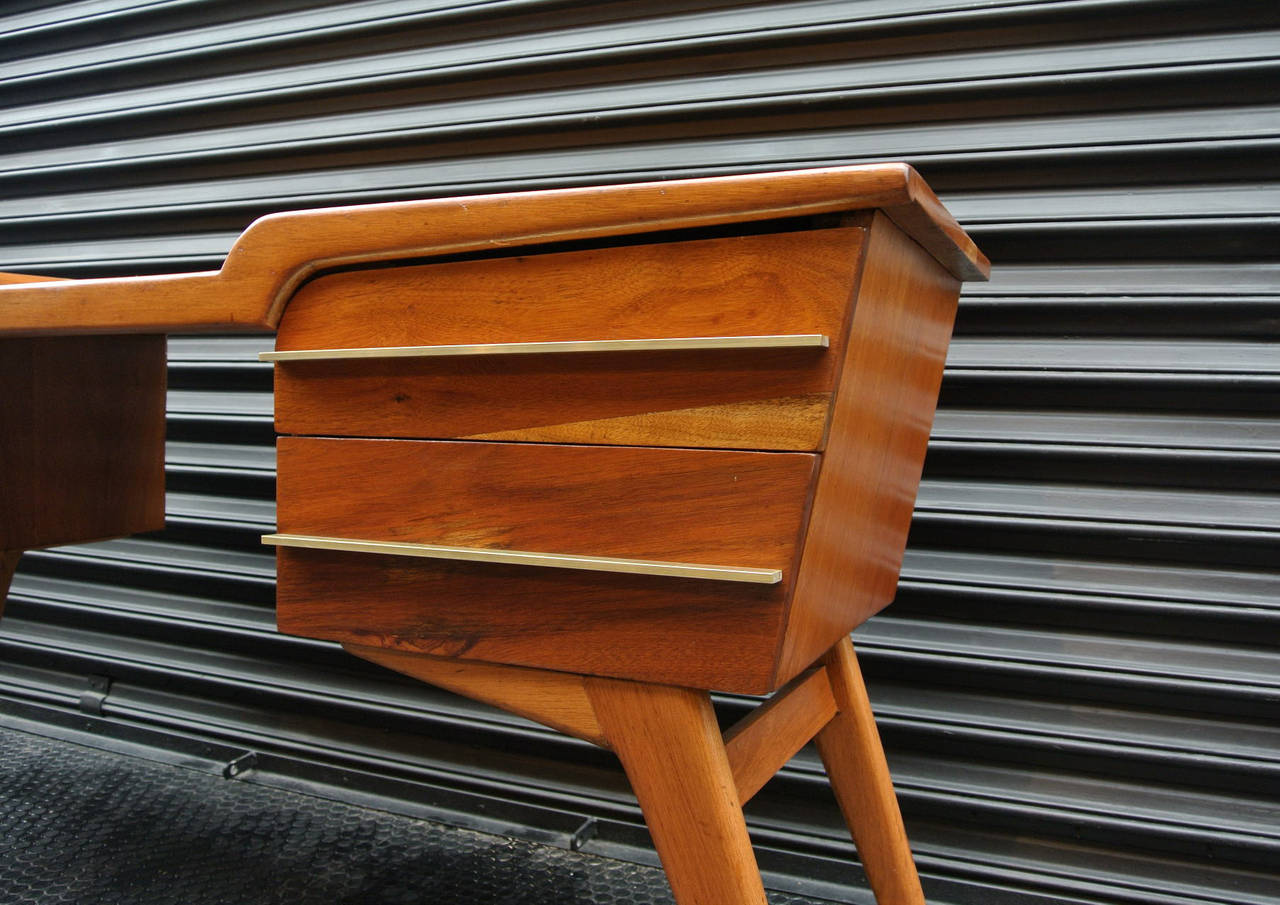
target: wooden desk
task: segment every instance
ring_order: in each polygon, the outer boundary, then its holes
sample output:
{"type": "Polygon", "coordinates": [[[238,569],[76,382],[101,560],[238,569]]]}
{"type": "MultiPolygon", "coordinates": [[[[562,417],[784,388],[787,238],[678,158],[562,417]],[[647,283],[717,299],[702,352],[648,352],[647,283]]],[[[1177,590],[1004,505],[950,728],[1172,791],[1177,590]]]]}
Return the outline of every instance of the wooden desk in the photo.
{"type": "Polygon", "coordinates": [[[162,525],[164,332],[276,328],[276,420],[279,433],[278,549],[278,620],[281,631],[338,641],[357,655],[614,749],[627,770],[680,905],[762,905],[765,900],[740,807],[807,741],[814,737],[880,903],[924,902],[848,632],[893,599],[961,280],[986,278],[987,262],[909,166],[873,166],[381,205],[273,215],[251,225],[218,272],[97,281],[40,281],[11,274],[0,290],[0,442],[3,584],[23,549],[158,528],[162,525]],[[708,690],[773,694],[754,714],[722,736],[712,713],[708,690]]]}

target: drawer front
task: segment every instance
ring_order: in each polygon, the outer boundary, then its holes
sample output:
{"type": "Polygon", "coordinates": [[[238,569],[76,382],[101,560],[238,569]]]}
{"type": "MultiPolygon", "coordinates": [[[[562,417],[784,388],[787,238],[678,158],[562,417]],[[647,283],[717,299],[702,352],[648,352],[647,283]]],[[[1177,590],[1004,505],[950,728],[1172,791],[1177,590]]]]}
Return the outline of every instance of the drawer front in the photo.
{"type": "Polygon", "coordinates": [[[740,691],[763,690],[770,681],[785,604],[790,591],[818,458],[811,454],[432,441],[280,438],[279,531],[283,537],[278,560],[278,619],[281,630],[313,637],[448,656],[740,691]],[[353,549],[324,549],[335,541],[354,541],[353,549]],[[517,558],[525,553],[546,557],[539,565],[517,558]],[[515,551],[516,562],[487,561],[515,551]]]}
{"type": "Polygon", "coordinates": [[[849,227],[486,259],[336,274],[314,281],[290,300],[277,341],[276,425],[281,433],[811,450],[822,448],[829,402],[842,352],[864,230],[849,227]]]}
{"type": "Polygon", "coordinates": [[[435,441],[372,440],[281,437],[278,444],[278,526],[281,534],[470,548],[704,564],[728,568],[791,570],[818,457],[801,453],[779,454],[702,450],[435,441]]]}

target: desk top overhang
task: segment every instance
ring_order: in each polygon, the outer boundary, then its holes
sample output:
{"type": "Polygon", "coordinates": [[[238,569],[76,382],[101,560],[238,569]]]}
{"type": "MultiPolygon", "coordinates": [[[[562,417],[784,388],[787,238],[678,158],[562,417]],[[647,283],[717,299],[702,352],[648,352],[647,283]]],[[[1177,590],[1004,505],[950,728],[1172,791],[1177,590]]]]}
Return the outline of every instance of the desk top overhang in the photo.
{"type": "Polygon", "coordinates": [[[318,272],[403,259],[418,259],[719,225],[880,209],[959,280],[986,280],[990,264],[913,168],[901,162],[796,171],[339,207],[273,214],[257,219],[237,240],[218,271],[107,279],[65,280],[0,273],[0,334],[29,336],[89,333],[154,333],[276,329],[289,298],[303,282],[318,272]]]}

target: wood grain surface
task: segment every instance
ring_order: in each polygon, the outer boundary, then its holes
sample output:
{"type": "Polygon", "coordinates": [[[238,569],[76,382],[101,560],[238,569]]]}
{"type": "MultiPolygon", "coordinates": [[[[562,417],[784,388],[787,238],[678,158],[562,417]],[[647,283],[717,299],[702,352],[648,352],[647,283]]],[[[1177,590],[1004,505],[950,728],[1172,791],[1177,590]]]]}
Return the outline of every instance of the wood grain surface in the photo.
{"type": "Polygon", "coordinates": [[[878,214],[870,233],[848,347],[833,407],[827,445],[780,657],[778,682],[785,682],[811,664],[850,630],[889,603],[894,595],[940,385],[959,292],[958,281],[888,219],[878,214]]]}
{"type": "Polygon", "coordinates": [[[917,171],[908,166],[904,174],[906,192],[910,199],[904,203],[891,203],[880,206],[881,212],[890,219],[908,236],[931,256],[959,281],[988,280],[990,269],[989,262],[973,241],[956,221],[917,171]]]}
{"type": "Polygon", "coordinates": [[[276,424],[281,433],[441,438],[472,437],[528,441],[603,442],[772,449],[821,449],[830,395],[844,350],[845,326],[864,230],[845,228],[631,246],[336,274],[307,284],[291,302],[277,338],[277,351],[489,343],[659,339],[669,337],[822,334],[831,337],[830,348],[605,352],[445,359],[361,359],[281,362],[276,365],[276,424]]]}
{"type": "Polygon", "coordinates": [[[817,460],[812,454],[472,442],[383,440],[282,437],[278,444],[278,527],[279,533],[695,563],[791,570],[817,460]]]}
{"type": "Polygon", "coordinates": [[[47,281],[0,285],[0,333],[19,335],[103,331],[143,333],[274,328],[297,286],[319,271],[383,261],[748,221],[883,208],[958,278],[985,279],[989,265],[909,165],[894,163],[649,183],[382,204],[274,214],[255,221],[236,241],[221,269],[217,272],[91,280],[47,281]]]}
{"type": "Polygon", "coordinates": [[[850,292],[862,230],[854,227],[633,245],[344,272],[315,279],[297,293],[280,325],[275,348],[281,350],[642,339],[677,337],[836,333],[850,292]]]}
{"type": "Polygon", "coordinates": [[[599,722],[623,765],[638,800],[678,905],[768,905],[720,732],[707,692],[598,679],[589,679],[586,686],[599,722]]]}
{"type": "MultiPolygon", "coordinates": [[[[741,449],[814,451],[823,449],[831,394],[819,393],[800,396],[778,396],[762,401],[739,401],[626,415],[595,418],[550,425],[481,432],[462,436],[469,439],[535,442],[628,445],[660,445],[741,449]]],[[[607,380],[590,382],[603,398],[619,399],[608,395],[607,380]]],[[[586,399],[584,393],[572,396],[576,406],[586,399]]],[[[728,382],[728,375],[718,371],[716,376],[728,382]]],[[[741,393],[743,384],[737,384],[735,391],[741,393]]]]}
{"type": "Polygon", "coordinates": [[[724,738],[739,800],[745,804],[806,744],[832,719],[837,711],[825,669],[817,667],[798,676],[725,733],[724,738]]]}
{"type": "Polygon", "coordinates": [[[354,655],[396,671],[549,726],[569,735],[604,746],[608,745],[585,687],[586,677],[575,674],[427,656],[346,643],[343,648],[354,655]]]}
{"type": "Polygon", "coordinates": [[[105,538],[163,528],[164,520],[165,339],[161,336],[0,338],[0,550],[18,550],[105,538]]]}
{"type": "Polygon", "coordinates": [[[782,569],[779,585],[747,585],[722,582],[283,548],[278,551],[277,624],[288,633],[435,655],[730,690],[768,691],[782,612],[795,569],[799,538],[818,458],[810,454],[434,441],[281,438],[279,445],[278,522],[281,533],[348,537],[782,569]]]}
{"type": "Polygon", "coordinates": [[[852,644],[847,636],[830,650],[824,661],[839,714],[816,736],[817,745],[842,812],[853,836],[865,873],[880,905],[926,905],[875,721],[852,644]]]}
{"type": "Polygon", "coordinates": [[[288,634],[439,656],[746,693],[770,692],[787,585],[735,584],[688,579],[413,559],[402,557],[284,548],[277,549],[277,626],[288,634]]]}
{"type": "Polygon", "coordinates": [[[597,355],[551,356],[497,361],[299,362],[276,367],[276,423],[279,433],[418,438],[468,438],[533,442],[600,443],[792,450],[822,449],[832,388],[821,388],[823,368],[840,352],[809,350],[752,350],[697,354],[666,352],[618,356],[597,355]],[[819,392],[794,394],[819,384],[819,392]]]}
{"type": "Polygon", "coordinates": [[[0,285],[37,282],[45,282],[58,280],[59,278],[54,277],[8,272],[0,272],[0,285]]]}

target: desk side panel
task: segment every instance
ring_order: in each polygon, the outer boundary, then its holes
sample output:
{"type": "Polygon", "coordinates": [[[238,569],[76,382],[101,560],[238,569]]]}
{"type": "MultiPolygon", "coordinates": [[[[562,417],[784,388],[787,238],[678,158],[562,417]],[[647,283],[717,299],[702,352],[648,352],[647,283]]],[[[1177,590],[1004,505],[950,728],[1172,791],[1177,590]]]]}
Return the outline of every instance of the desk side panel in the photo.
{"type": "Polygon", "coordinates": [[[111,537],[163,528],[164,521],[165,337],[145,335],[0,339],[0,513],[0,550],[21,550],[111,537]]]}
{"type": "Polygon", "coordinates": [[[885,216],[877,215],[871,227],[844,366],[836,392],[830,428],[792,605],[787,618],[775,685],[784,683],[812,663],[845,634],[887,605],[894,596],[935,409],[959,294],[959,281],[885,216]]]}

